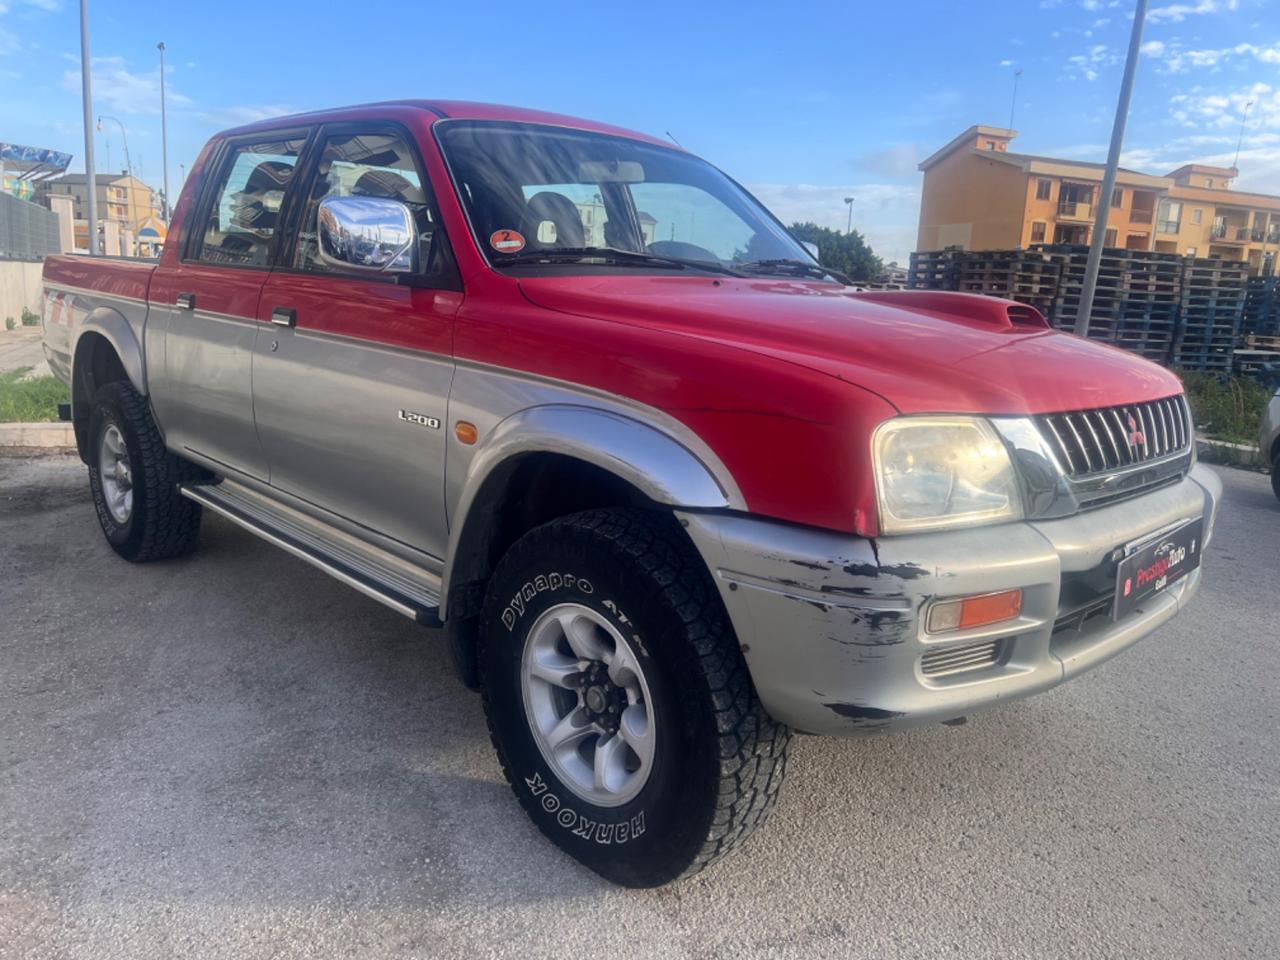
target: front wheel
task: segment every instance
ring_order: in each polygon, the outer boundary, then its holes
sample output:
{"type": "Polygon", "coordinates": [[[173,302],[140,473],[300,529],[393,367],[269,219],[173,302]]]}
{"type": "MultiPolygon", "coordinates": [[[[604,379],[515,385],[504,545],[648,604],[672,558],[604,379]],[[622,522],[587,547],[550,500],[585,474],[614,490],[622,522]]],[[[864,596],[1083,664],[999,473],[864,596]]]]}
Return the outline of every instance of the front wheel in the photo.
{"type": "Polygon", "coordinates": [[[700,557],[671,517],[639,510],[595,510],[558,519],[527,534],[512,547],[489,583],[482,618],[480,660],[482,689],[491,735],[510,784],[533,822],[558,846],[607,879],[629,886],[655,886],[697,871],[722,856],[763,822],[774,804],[784,774],[791,733],[768,716],[758,700],[723,607],[700,557]]]}

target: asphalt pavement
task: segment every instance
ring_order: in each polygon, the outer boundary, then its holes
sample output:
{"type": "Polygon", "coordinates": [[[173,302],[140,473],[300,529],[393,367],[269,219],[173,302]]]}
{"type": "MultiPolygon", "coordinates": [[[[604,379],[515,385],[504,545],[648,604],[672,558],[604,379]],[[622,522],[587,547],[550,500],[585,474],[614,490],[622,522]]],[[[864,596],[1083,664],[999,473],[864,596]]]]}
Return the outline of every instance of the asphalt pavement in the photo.
{"type": "Polygon", "coordinates": [[[1044,695],[972,717],[964,727],[936,727],[864,742],[801,738],[777,812],[735,856],[692,879],[654,892],[614,889],[552,848],[524,817],[503,779],[488,742],[479,699],[454,681],[441,639],[214,516],[207,516],[199,552],[182,561],[135,567],[115,557],[97,531],[83,466],[70,457],[0,458],[0,958],[319,957],[544,958],[606,960],[682,958],[1274,958],[1280,953],[1280,508],[1264,475],[1223,469],[1226,497],[1197,602],[1158,633],[1099,669],[1044,695]]]}

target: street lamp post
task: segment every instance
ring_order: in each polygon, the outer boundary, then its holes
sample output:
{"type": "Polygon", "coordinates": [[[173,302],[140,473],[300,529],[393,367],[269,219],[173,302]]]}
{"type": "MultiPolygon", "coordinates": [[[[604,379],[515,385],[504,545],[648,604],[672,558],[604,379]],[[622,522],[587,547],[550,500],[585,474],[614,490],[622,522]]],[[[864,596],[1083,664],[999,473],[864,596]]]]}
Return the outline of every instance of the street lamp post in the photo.
{"type": "Polygon", "coordinates": [[[98,225],[92,115],[92,98],[90,52],[88,21],[88,0],[80,0],[80,17],[83,121],[84,126],[87,203],[87,240],[89,256],[96,256],[100,251],[97,232],[98,225]]]}
{"type": "Polygon", "coordinates": [[[162,153],[164,202],[162,208],[163,217],[165,224],[169,224],[171,207],[168,176],[167,147],[167,123],[165,89],[165,70],[164,59],[165,45],[162,41],[157,44],[160,58],[160,81],[161,103],[162,133],[162,153]]]}
{"type": "Polygon", "coordinates": [[[851,235],[852,204],[854,203],[855,198],[851,196],[843,198],[848,210],[846,235],[851,235]]]}

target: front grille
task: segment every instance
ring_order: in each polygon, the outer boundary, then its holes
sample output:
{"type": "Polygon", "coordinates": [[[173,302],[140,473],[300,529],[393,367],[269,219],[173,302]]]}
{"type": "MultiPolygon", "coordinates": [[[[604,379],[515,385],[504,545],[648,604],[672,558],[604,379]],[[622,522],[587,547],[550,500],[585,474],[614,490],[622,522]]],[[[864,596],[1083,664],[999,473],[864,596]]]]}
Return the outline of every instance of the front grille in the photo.
{"type": "Polygon", "coordinates": [[[922,662],[922,671],[925,676],[936,677],[987,667],[996,663],[999,655],[1001,639],[992,639],[958,646],[935,649],[923,655],[922,662]]]}
{"type": "Polygon", "coordinates": [[[1189,450],[1192,440],[1192,426],[1184,397],[1178,396],[1144,403],[1066,413],[1043,415],[1036,418],[1037,427],[1066,475],[1074,479],[1098,476],[1156,460],[1189,450]]]}

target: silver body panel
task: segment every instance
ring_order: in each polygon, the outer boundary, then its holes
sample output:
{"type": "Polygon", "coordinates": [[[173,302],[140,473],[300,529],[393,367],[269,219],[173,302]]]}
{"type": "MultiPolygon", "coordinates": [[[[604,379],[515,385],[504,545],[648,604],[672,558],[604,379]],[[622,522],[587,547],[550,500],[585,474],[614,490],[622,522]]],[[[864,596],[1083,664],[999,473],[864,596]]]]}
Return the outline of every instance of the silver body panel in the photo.
{"type": "MultiPolygon", "coordinates": [[[[254,313],[232,315],[205,309],[197,292],[194,310],[152,299],[147,324],[147,342],[153,356],[149,365],[153,375],[150,393],[153,410],[169,447],[182,455],[194,455],[217,464],[217,468],[260,479],[268,478],[268,464],[257,435],[254,419],[252,361],[260,325],[254,316],[266,274],[261,272],[228,269],[225,283],[238,285],[241,298],[254,306],[254,313]]],[[[209,283],[208,278],[199,278],[197,289],[209,283]]]]}
{"type": "Polygon", "coordinates": [[[144,344],[144,334],[147,318],[147,303],[140,299],[94,291],[88,293],[58,284],[45,282],[42,307],[43,350],[52,373],[64,383],[71,385],[75,352],[79,339],[86,333],[92,332],[104,336],[115,350],[131,383],[142,394],[148,393],[148,374],[144,344]]]}
{"type": "Polygon", "coordinates": [[[1117,622],[1100,617],[1077,631],[1054,632],[1064,574],[1091,571],[1122,546],[1203,516],[1205,545],[1209,541],[1222,484],[1211,471],[1198,465],[1183,481],[1127,501],[1066,518],[867,540],[745,517],[695,513],[681,514],[693,540],[716,579],[762,702],[774,718],[809,733],[854,736],[946,720],[1049,688],[1114,655],[1161,626],[1196,593],[1202,572],[1198,569],[1117,622]],[[1025,591],[1018,620],[935,637],[924,631],[924,611],[932,599],[1018,589],[1025,591]],[[949,649],[971,649],[998,638],[1001,654],[985,667],[931,676],[926,673],[926,655],[935,659],[949,649]]]}
{"type": "Polygon", "coordinates": [[[1272,464],[1274,469],[1276,460],[1280,453],[1277,449],[1277,443],[1280,439],[1280,388],[1271,399],[1262,418],[1259,429],[1259,448],[1265,463],[1272,464]]]}
{"type": "Polygon", "coordinates": [[[451,359],[296,328],[263,328],[253,364],[254,404],[258,435],[269,465],[271,486],[435,557],[442,557],[449,539],[444,506],[446,435],[443,421],[453,372],[451,359]],[[434,427],[400,418],[400,410],[421,412],[436,419],[434,427]]]}

